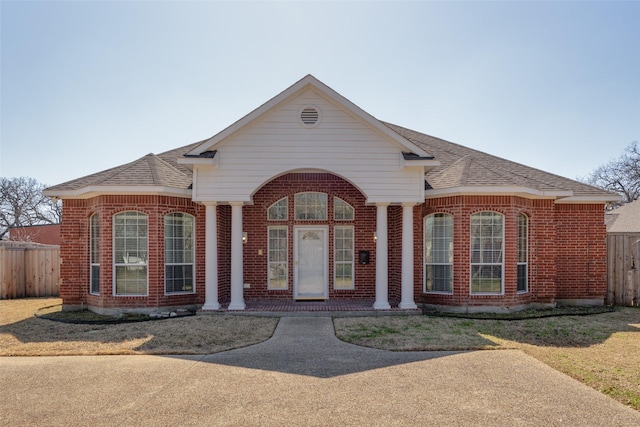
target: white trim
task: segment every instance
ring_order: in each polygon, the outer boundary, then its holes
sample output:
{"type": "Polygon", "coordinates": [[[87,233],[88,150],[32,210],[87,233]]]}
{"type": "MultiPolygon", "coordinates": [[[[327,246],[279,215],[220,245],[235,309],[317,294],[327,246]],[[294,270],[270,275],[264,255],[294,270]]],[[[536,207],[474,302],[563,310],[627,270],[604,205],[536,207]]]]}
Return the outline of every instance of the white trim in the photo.
{"type": "Polygon", "coordinates": [[[204,157],[182,157],[177,159],[177,163],[188,167],[190,166],[192,167],[196,165],[201,166],[207,166],[213,168],[217,168],[219,165],[219,153],[215,153],[217,154],[212,158],[204,157]]]}
{"type": "Polygon", "coordinates": [[[308,75],[228,127],[212,137],[205,140],[199,145],[188,153],[188,155],[198,155],[205,151],[211,150],[222,141],[261,116],[273,108],[309,88],[313,89],[320,95],[324,97],[330,102],[349,111],[352,115],[366,123],[382,135],[388,138],[403,148],[423,157],[429,157],[430,154],[397,133],[338,93],[321,82],[311,75],[308,75]]]}
{"type": "Polygon", "coordinates": [[[562,198],[567,198],[573,196],[573,191],[555,190],[540,190],[528,187],[518,186],[464,186],[462,187],[454,187],[442,189],[433,189],[425,190],[425,199],[456,195],[514,195],[526,198],[547,198],[551,199],[562,198]]]}
{"type": "Polygon", "coordinates": [[[329,252],[328,243],[329,225],[302,225],[302,226],[293,226],[294,236],[294,267],[293,265],[294,274],[293,285],[294,289],[293,296],[295,300],[300,299],[304,301],[305,297],[299,298],[298,293],[298,266],[299,262],[298,245],[298,236],[299,232],[304,231],[322,230],[324,234],[323,244],[324,248],[323,258],[324,278],[323,291],[324,295],[320,297],[306,298],[309,299],[328,299],[328,284],[329,280],[328,253],[329,252]]]}
{"type": "Polygon", "coordinates": [[[192,189],[184,189],[162,186],[109,186],[91,185],[72,190],[63,190],[59,191],[47,190],[43,190],[43,195],[58,199],[86,199],[102,195],[161,195],[187,198],[191,198],[192,194],[192,189]]]}
{"type": "Polygon", "coordinates": [[[616,202],[621,200],[621,196],[612,194],[613,195],[604,195],[598,196],[594,195],[588,196],[573,196],[561,199],[556,201],[556,203],[561,204],[598,204],[610,202],[616,202]]]}

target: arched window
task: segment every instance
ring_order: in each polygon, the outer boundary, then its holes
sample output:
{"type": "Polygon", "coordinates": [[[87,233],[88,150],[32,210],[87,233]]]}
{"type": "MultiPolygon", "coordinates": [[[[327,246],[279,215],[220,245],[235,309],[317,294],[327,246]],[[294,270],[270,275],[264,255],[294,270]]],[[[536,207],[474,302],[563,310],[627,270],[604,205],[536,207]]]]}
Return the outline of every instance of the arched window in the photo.
{"type": "Polygon", "coordinates": [[[114,290],[114,295],[144,295],[148,293],[147,287],[148,277],[147,273],[148,267],[147,263],[148,257],[148,219],[146,214],[133,211],[127,211],[115,215],[113,221],[113,234],[114,290]]]}
{"type": "Polygon", "coordinates": [[[98,295],[100,292],[100,261],[99,257],[100,251],[100,235],[99,214],[93,214],[90,219],[90,293],[98,295]]]}
{"type": "Polygon", "coordinates": [[[524,214],[518,214],[518,249],[517,272],[517,292],[523,293],[528,292],[528,217],[524,214]]]}
{"type": "Polygon", "coordinates": [[[425,271],[424,288],[425,292],[438,292],[453,293],[453,216],[445,213],[435,213],[425,217],[425,226],[424,230],[425,238],[425,271]]]}
{"type": "Polygon", "coordinates": [[[471,215],[470,245],[471,249],[471,294],[502,294],[503,288],[504,216],[499,212],[479,212],[471,215]]]}
{"type": "Polygon", "coordinates": [[[288,197],[284,197],[271,205],[267,210],[267,214],[268,220],[288,220],[288,197]]]}
{"type": "Polygon", "coordinates": [[[165,294],[184,293],[190,293],[195,291],[194,280],[194,219],[191,215],[184,213],[171,213],[164,216],[165,273],[165,294]]]}
{"type": "Polygon", "coordinates": [[[354,208],[349,204],[343,200],[337,197],[334,197],[334,220],[339,221],[350,221],[354,220],[354,208]]]}
{"type": "Polygon", "coordinates": [[[294,204],[295,220],[327,220],[327,194],[316,192],[297,193],[294,198],[294,204]]]}

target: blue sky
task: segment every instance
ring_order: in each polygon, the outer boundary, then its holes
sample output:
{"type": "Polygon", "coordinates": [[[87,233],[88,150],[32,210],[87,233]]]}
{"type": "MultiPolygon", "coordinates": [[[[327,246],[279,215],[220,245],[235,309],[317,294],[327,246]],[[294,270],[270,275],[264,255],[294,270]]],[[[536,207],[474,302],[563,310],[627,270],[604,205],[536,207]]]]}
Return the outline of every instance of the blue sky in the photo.
{"type": "Polygon", "coordinates": [[[1,0],[0,177],[29,176],[50,186],[131,161],[150,153],[158,153],[207,138],[223,129],[310,73],[377,118],[570,178],[588,175],[596,167],[619,155],[631,142],[640,140],[640,2],[262,2],[44,1],[14,2],[1,0]]]}

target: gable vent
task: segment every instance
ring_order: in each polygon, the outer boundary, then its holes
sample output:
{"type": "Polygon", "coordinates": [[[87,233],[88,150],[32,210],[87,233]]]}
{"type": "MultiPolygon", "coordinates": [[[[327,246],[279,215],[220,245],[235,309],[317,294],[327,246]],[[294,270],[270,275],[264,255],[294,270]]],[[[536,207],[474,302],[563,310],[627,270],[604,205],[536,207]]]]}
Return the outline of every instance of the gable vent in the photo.
{"type": "Polygon", "coordinates": [[[300,113],[300,119],[303,125],[309,127],[313,127],[317,125],[320,119],[320,115],[318,109],[314,107],[304,107],[300,113]]]}

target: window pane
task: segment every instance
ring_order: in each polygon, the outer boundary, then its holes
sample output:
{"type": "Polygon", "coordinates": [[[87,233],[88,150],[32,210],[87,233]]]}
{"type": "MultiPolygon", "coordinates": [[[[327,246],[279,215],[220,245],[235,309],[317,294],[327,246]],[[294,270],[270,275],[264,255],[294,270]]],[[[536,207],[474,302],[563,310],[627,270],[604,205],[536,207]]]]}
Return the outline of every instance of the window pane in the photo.
{"type": "Polygon", "coordinates": [[[502,293],[502,288],[503,238],[503,226],[504,218],[501,214],[494,212],[479,212],[471,216],[471,228],[470,232],[471,238],[471,293],[502,293]]]}
{"type": "Polygon", "coordinates": [[[452,284],[453,280],[452,269],[453,271],[452,265],[426,265],[426,290],[434,292],[452,292],[452,284]]]}
{"type": "Polygon", "coordinates": [[[354,220],[354,211],[353,207],[346,202],[341,199],[334,197],[334,220],[354,220]]]}
{"type": "Polygon", "coordinates": [[[193,266],[194,238],[194,219],[191,215],[184,213],[173,213],[165,215],[164,226],[165,235],[164,239],[165,247],[165,292],[169,293],[190,292],[194,292],[194,270],[193,266]]]}
{"type": "Polygon", "coordinates": [[[299,193],[294,196],[294,201],[295,220],[327,220],[327,195],[323,193],[307,192],[309,193],[299,193]]]}
{"type": "Polygon", "coordinates": [[[523,214],[519,214],[518,219],[518,253],[517,276],[517,292],[528,292],[528,217],[523,214]]]}
{"type": "Polygon", "coordinates": [[[430,292],[452,292],[453,288],[452,284],[453,278],[453,216],[448,214],[440,213],[428,215],[425,220],[425,291],[430,292]]]}
{"type": "Polygon", "coordinates": [[[288,220],[288,198],[286,197],[281,199],[272,205],[268,208],[267,215],[269,220],[288,220]]]}
{"type": "Polygon", "coordinates": [[[99,294],[100,291],[99,286],[100,261],[99,257],[100,251],[100,237],[99,218],[98,214],[93,214],[90,219],[90,266],[91,264],[90,273],[90,292],[94,294],[99,294]]]}
{"type": "Polygon", "coordinates": [[[115,282],[115,291],[116,295],[131,294],[147,294],[147,216],[137,212],[124,212],[114,216],[114,246],[115,282]]]}
{"type": "Polygon", "coordinates": [[[353,289],[354,285],[353,268],[354,252],[353,248],[354,232],[353,226],[336,226],[334,229],[334,289],[353,289]]]}
{"type": "Polygon", "coordinates": [[[269,270],[268,289],[287,289],[288,285],[288,228],[284,226],[282,227],[268,227],[268,258],[269,270]]]}

